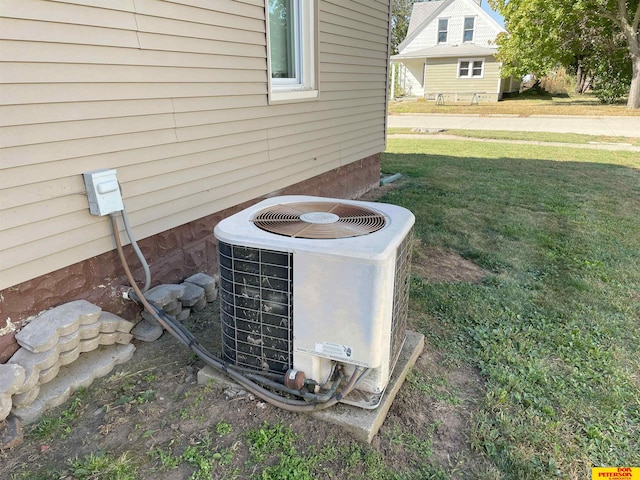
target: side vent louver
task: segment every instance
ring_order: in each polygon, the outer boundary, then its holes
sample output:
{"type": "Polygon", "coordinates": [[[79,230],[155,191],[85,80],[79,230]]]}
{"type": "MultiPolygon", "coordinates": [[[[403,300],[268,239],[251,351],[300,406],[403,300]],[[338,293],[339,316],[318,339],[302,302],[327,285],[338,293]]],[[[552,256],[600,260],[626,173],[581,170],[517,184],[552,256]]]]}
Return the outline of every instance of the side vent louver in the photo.
{"type": "Polygon", "coordinates": [[[394,283],[394,294],[391,333],[391,356],[392,360],[391,364],[395,365],[404,341],[408,318],[408,311],[410,279],[411,248],[412,244],[413,232],[410,232],[401,243],[396,254],[396,259],[394,283]]]}
{"type": "Polygon", "coordinates": [[[219,242],[221,313],[224,358],[236,365],[276,373],[285,373],[293,364],[292,280],[292,257],[290,253],[277,252],[253,248],[234,246],[219,242]]]}

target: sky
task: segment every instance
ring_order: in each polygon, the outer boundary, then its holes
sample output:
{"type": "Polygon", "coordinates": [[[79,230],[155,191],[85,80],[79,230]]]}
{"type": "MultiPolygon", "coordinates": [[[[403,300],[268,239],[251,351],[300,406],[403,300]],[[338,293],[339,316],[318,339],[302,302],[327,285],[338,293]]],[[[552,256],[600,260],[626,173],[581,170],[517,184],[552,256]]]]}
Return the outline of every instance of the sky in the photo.
{"type": "Polygon", "coordinates": [[[501,15],[491,10],[490,6],[486,0],[483,0],[481,4],[482,9],[484,10],[502,26],[504,27],[504,21],[501,15]]]}

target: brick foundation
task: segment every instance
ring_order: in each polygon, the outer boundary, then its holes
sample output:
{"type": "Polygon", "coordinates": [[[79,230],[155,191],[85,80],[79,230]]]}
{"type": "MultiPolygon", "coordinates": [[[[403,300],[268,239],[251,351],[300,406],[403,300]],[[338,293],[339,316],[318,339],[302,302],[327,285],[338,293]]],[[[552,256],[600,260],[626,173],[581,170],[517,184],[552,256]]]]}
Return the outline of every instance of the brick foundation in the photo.
{"type": "MultiPolygon", "coordinates": [[[[0,291],[0,329],[6,328],[9,322],[18,328],[30,317],[44,310],[73,300],[84,299],[122,317],[132,320],[138,317],[140,309],[137,305],[122,300],[120,292],[128,283],[116,251],[112,251],[0,291]]],[[[197,220],[139,241],[139,246],[150,266],[153,285],[164,283],[177,283],[194,273],[203,272],[212,275],[217,274],[217,243],[213,234],[213,228],[220,220],[263,199],[259,197],[249,202],[197,220]]],[[[273,193],[268,196],[298,194],[342,198],[356,198],[379,185],[380,155],[377,154],[352,163],[273,193]]],[[[5,363],[18,348],[14,338],[16,332],[9,332],[0,336],[0,363],[5,363]]],[[[131,246],[126,246],[124,251],[135,278],[142,284],[144,280],[144,273],[131,246]]]]}

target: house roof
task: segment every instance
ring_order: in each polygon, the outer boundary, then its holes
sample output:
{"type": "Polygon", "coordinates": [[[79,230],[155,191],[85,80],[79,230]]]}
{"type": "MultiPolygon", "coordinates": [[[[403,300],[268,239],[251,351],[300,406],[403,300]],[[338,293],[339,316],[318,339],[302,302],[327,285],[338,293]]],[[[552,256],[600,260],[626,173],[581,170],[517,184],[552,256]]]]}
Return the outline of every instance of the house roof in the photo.
{"type": "Polygon", "coordinates": [[[497,54],[497,49],[478,46],[474,44],[451,45],[440,44],[435,46],[419,50],[409,52],[405,54],[399,54],[391,56],[391,60],[398,60],[420,58],[433,58],[456,57],[491,56],[497,54]]]}
{"type": "Polygon", "coordinates": [[[427,1],[417,2],[413,4],[412,11],[408,28],[407,33],[407,38],[415,30],[419,27],[422,22],[427,18],[442,4],[442,0],[433,0],[427,1]]]}

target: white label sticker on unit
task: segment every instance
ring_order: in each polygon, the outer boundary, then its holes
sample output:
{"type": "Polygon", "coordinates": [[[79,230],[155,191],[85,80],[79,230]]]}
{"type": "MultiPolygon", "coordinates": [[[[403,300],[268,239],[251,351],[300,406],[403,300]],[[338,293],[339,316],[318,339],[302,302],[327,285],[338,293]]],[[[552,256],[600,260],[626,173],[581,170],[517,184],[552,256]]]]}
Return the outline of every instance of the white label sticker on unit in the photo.
{"type": "Polygon", "coordinates": [[[342,345],[325,342],[322,343],[316,343],[315,348],[316,352],[328,357],[333,358],[338,358],[346,360],[349,360],[352,355],[352,348],[344,345],[342,345]]]}

